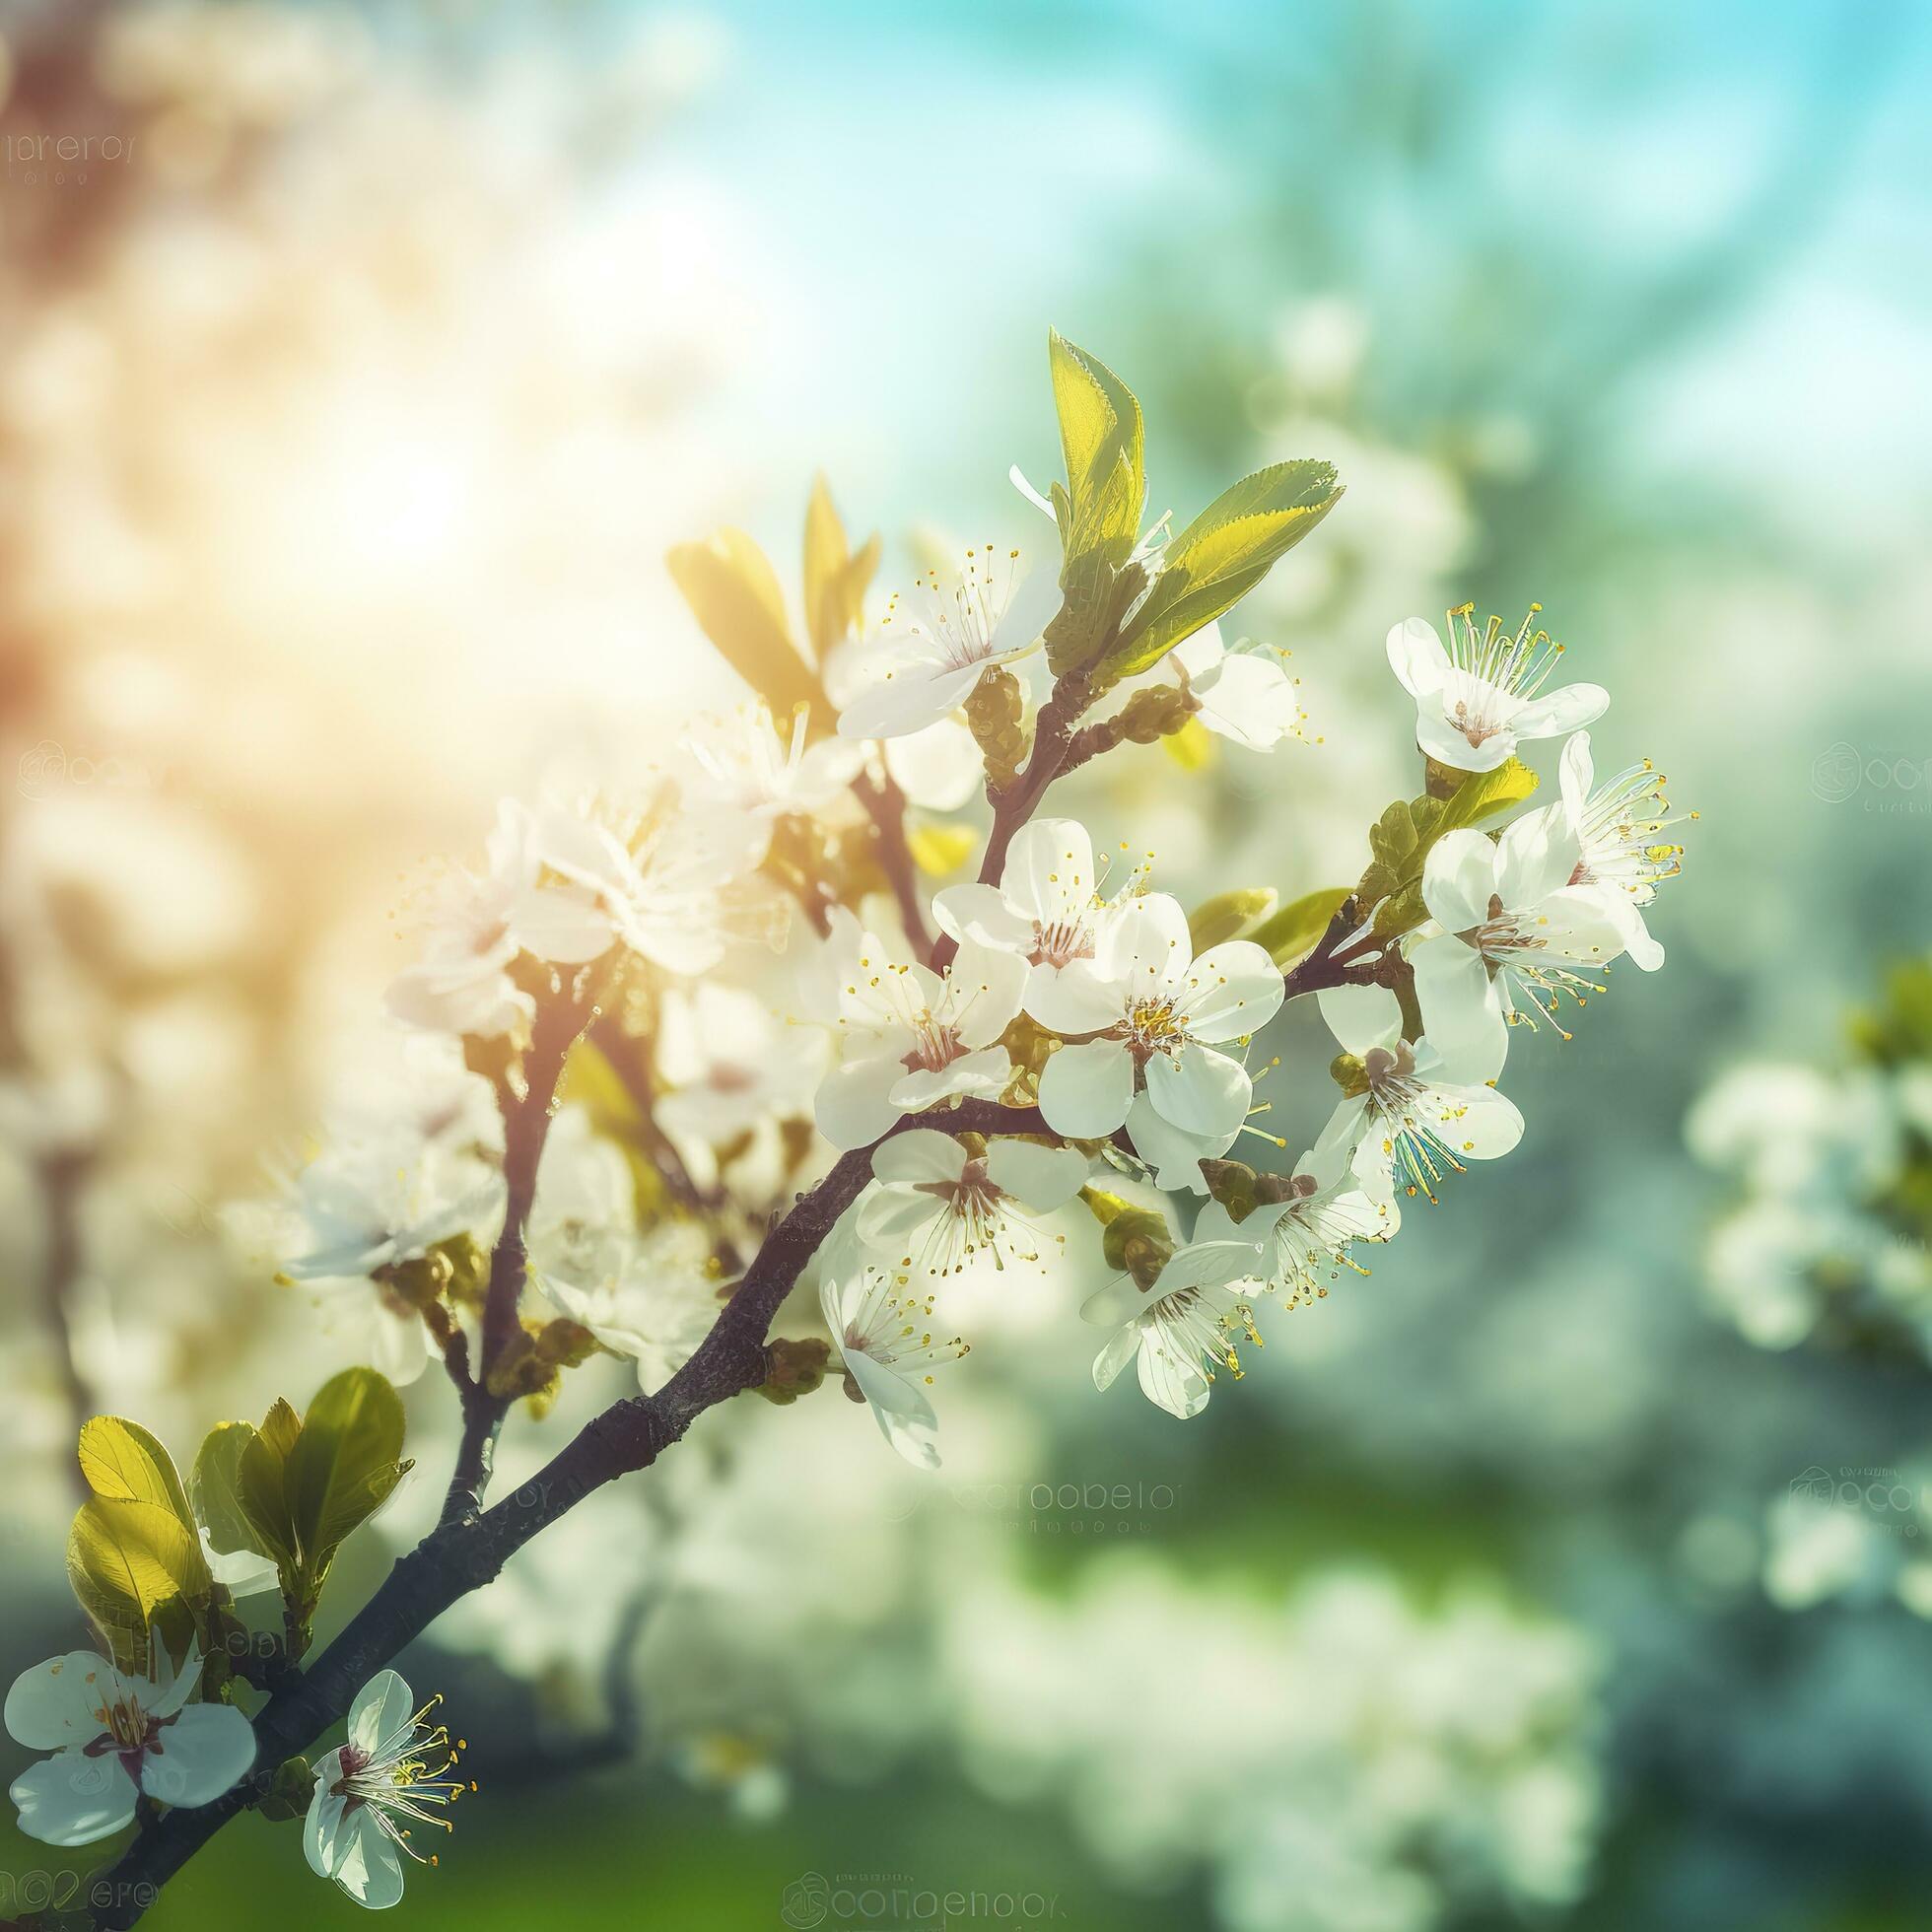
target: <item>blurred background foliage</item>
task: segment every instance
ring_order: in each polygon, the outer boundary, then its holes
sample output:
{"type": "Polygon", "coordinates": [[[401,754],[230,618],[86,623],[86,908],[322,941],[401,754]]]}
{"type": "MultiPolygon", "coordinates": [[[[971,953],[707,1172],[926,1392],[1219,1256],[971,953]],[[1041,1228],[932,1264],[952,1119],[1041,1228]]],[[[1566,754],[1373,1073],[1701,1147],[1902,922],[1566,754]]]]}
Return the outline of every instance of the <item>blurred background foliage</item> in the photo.
{"type": "MultiPolygon", "coordinates": [[[[1355,876],[1369,818],[1415,778],[1382,632],[1469,597],[1513,617],[1531,598],[1616,703],[1595,736],[1600,769],[1653,756],[1702,819],[1654,926],[1673,957],[1655,981],[1619,971],[1567,1043],[1519,1041],[1510,1083],[1532,1126],[1519,1156],[1460,1186],[1361,1278],[1270,1329],[1252,1373],[1191,1426],[1091,1390],[1074,1300],[981,1283],[953,1316],[978,1344],[947,1410],[948,1468],[918,1490],[839,1403],[715,1419],[651,1481],[568,1519],[408,1661],[458,1712],[484,1791],[403,1907],[426,1925],[520,1925],[563,1913],[681,1927],[773,1925],[797,1880],[1059,1897],[1068,1924],[1372,1932],[1504,1925],[1905,1932],[1932,1879],[1929,1663],[1925,975],[1927,836],[1932,827],[1932,660],[1925,652],[1927,23],[1906,5],[965,5],[104,4],[56,0],[0,11],[0,1138],[7,1484],[0,1578],[12,1668],[76,1637],[59,1568],[76,1411],[138,1414],[175,1446],[337,1365],[235,1210],[314,1149],[317,1120],[384,1052],[369,1021],[437,854],[468,850],[496,793],[636,772],[687,707],[730,695],[660,569],[665,547],[728,518],[789,559],[809,474],[823,463],[854,527],[886,531],[889,585],[953,536],[1038,537],[1004,470],[1055,471],[1042,343],[1051,321],[1119,368],[1145,403],[1155,510],[1281,455],[1334,460],[1350,494],[1236,625],[1295,651],[1314,742],[1186,775],[1157,747],[1093,767],[1066,801],[1188,895],[1244,882],[1294,893],[1355,876]],[[116,135],[125,153],[58,172],[22,138],[116,135]]],[[[354,1909],[306,1874],[293,1830],[247,1820],[170,1888],[154,1925],[337,1924],[354,1909]]],[[[1278,1023],[1280,1131],[1313,1132],[1328,1049],[1299,1011],[1278,1023]]],[[[341,1558],[348,1605],[433,1500],[419,1490],[341,1558]]],[[[80,1869],[5,1826],[0,1858],[15,1902],[80,1869]]],[[[513,1484],[593,1400],[587,1385],[506,1449],[513,1484]]],[[[443,1466],[448,1390],[412,1391],[412,1453],[443,1466]]]]}

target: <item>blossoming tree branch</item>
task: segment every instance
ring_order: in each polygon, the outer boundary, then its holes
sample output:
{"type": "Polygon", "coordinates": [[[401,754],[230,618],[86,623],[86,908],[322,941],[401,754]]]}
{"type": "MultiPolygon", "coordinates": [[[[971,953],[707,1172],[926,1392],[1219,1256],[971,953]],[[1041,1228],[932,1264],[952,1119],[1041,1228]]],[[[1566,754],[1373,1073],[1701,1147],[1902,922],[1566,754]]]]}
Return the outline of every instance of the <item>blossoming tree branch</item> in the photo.
{"type": "Polygon", "coordinates": [[[1562,653],[1536,624],[1397,622],[1387,658],[1414,711],[1419,791],[1380,814],[1358,878],[1287,903],[1242,884],[1189,907],[1163,889],[1150,858],[1101,854],[1081,822],[1046,811],[1056,781],[1122,745],[1209,731],[1258,756],[1300,734],[1303,712],[1279,651],[1222,637],[1219,623],[1341,500],[1327,463],[1280,462],[1237,482],[1177,532],[1147,518],[1140,407],[1105,366],[1056,335],[1049,356],[1067,475],[1043,496],[1014,472],[1037,542],[984,545],[874,609],[878,539],[853,549],[822,483],[806,514],[800,635],[768,560],[735,530],[675,549],[668,564],[700,626],[751,689],[735,717],[701,721],[634,798],[504,803],[479,871],[461,873],[387,1003],[437,1074],[376,1132],[344,1137],[295,1177],[285,1275],[359,1338],[366,1364],[208,1435],[183,1478],[166,1446],[129,1418],[89,1419],[67,1566],[96,1644],[24,1671],[4,1705],[12,1738],[38,1756],[11,1784],[24,1830],[62,1846],[132,1833],[87,1895],[97,1927],[126,1927],[200,1844],[246,1808],[299,1825],[308,1866],[369,1907],[394,1905],[466,1791],[461,1744],[391,1668],[402,1648],[566,1511],[670,1450],[703,1412],[747,1394],[788,1406],[834,1380],[903,1457],[939,1465],[939,1375],[969,1349],[945,1322],[947,1283],[968,1267],[1051,1277],[1088,1240],[1108,1277],[1081,1305],[1102,1392],[1131,1365],[1147,1400],[1186,1419],[1242,1364],[1266,1308],[1306,1304],[1470,1164],[1509,1153],[1525,1124],[1499,1086],[1513,1027],[1560,1033],[1614,959],[1661,965],[1645,910],[1680,862],[1657,774],[1645,763],[1598,784],[1588,732],[1609,696],[1562,676],[1562,653]],[[408,1469],[399,1386],[434,1366],[449,1382],[461,1429],[438,1523],[317,1655],[310,1643],[336,1554],[408,1469]],[[1287,1000],[1313,994],[1335,1038],[1333,1114],[1312,1146],[1295,1150],[1258,1124],[1250,1044],[1287,1000]],[[501,1432],[539,1423],[576,1368],[603,1354],[634,1360],[641,1392],[598,1413],[511,1497],[490,1496],[501,1432]],[[927,889],[973,857],[949,812],[983,788],[989,819],[974,882],[927,889]],[[1521,747],[1558,738],[1559,796],[1536,808],[1521,747]]]}

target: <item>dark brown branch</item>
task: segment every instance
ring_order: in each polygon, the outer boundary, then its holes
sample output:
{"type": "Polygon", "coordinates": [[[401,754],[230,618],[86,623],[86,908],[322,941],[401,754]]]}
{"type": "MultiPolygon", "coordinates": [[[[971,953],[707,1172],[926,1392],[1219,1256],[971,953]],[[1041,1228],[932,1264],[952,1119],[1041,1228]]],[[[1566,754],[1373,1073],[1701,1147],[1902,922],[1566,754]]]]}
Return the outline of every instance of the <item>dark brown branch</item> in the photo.
{"type": "MultiPolygon", "coordinates": [[[[1092,699],[1086,674],[1074,672],[1061,678],[1037,717],[1032,750],[1026,765],[1010,786],[988,792],[995,811],[978,882],[997,885],[1003,870],[1007,850],[1013,837],[1030,818],[1052,782],[1071,765],[1068,762],[1076,724],[1092,699]]],[[[956,941],[942,933],[933,947],[931,962],[934,970],[943,970],[956,952],[956,941]]]]}
{"type": "MultiPolygon", "coordinates": [[[[869,1180],[876,1144],[846,1153],[775,1228],[698,1349],[657,1394],[622,1400],[593,1418],[534,1479],[487,1509],[447,1519],[416,1549],[398,1560],[377,1592],[322,1654],[294,1682],[273,1695],[254,1721],[258,1757],[251,1776],[211,1806],[172,1811],[143,1830],[91,1887],[99,1932],[122,1932],[140,1918],[163,1885],[219,1829],[247,1807],[282,1763],[343,1718],[357,1692],[456,1600],[493,1580],[513,1553],[595,1490],[624,1474],[647,1468],[706,1411],[764,1380],[766,1331],[804,1267],[869,1180]]],[[[965,1100],[955,1107],[902,1119],[891,1132],[926,1126],[952,1132],[1039,1134],[1048,1131],[1037,1110],[965,1100]]]]}
{"type": "Polygon", "coordinates": [[[872,820],[878,844],[880,865],[892,888],[908,937],[920,959],[931,959],[934,943],[926,924],[923,897],[919,889],[916,864],[908,841],[905,822],[907,801],[902,791],[889,774],[877,782],[862,771],[852,788],[872,820]]]}
{"type": "Polygon", "coordinates": [[[495,1445],[514,1398],[492,1392],[490,1374],[505,1359],[520,1334],[519,1307],[527,1273],[526,1225],[535,1191],[536,1177],[568,1053],[597,1014],[593,968],[589,987],[568,997],[539,1000],[524,1061],[521,1095],[499,1083],[504,1116],[506,1207],[504,1225],[491,1256],[478,1364],[471,1368],[467,1342],[460,1335],[445,1344],[445,1359],[460,1397],[463,1426],[457,1456],[442,1514],[445,1524],[476,1515],[493,1471],[495,1445]]]}

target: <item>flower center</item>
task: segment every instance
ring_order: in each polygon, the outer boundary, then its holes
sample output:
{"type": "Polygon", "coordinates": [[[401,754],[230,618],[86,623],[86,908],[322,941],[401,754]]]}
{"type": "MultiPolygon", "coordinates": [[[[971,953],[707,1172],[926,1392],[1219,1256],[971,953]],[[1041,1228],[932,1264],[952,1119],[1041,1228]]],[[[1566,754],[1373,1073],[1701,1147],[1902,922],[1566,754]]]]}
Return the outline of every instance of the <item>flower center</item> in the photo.
{"type": "Polygon", "coordinates": [[[1095,951],[1092,931],[1074,922],[1063,921],[1044,923],[1036,921],[1034,925],[1034,944],[1028,960],[1033,965],[1047,964],[1060,968],[1078,958],[1092,958],[1095,951]]]}
{"type": "Polygon", "coordinates": [[[1128,1009],[1125,1022],[1127,1043],[1138,1064],[1142,1066],[1157,1053],[1174,1053],[1187,1043],[1188,1038],[1182,1018],[1171,997],[1136,1000],[1128,1009]]]}
{"type": "Polygon", "coordinates": [[[910,1070],[938,1071],[962,1056],[965,1050],[955,1029],[928,1012],[922,1014],[914,1024],[914,1047],[902,1057],[902,1064],[910,1070]]]}

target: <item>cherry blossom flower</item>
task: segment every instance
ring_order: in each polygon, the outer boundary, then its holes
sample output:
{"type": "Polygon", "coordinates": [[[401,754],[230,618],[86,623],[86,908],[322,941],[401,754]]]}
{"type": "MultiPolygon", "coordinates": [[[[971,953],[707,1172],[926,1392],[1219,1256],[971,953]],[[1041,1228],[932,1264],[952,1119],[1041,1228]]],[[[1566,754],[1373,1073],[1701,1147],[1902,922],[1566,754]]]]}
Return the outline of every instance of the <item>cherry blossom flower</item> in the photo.
{"type": "Polygon", "coordinates": [[[1389,1202],[1398,1183],[1411,1196],[1421,1193],[1433,1203],[1437,1186],[1448,1172],[1461,1173],[1467,1160],[1497,1158],[1519,1142],[1524,1125],[1517,1108],[1489,1084],[1500,1070],[1502,1057],[1475,1038],[1459,1041],[1454,1052],[1437,1048],[1426,1035],[1412,1044],[1403,1038],[1400,1002],[1389,989],[1373,985],[1325,989],[1317,995],[1322,1013],[1344,1050],[1361,1060],[1360,1088],[1341,1100],[1309,1158],[1317,1172],[1348,1165],[1372,1201],[1389,1202]]]}
{"type": "Polygon", "coordinates": [[[408,1024],[448,1033],[489,1036],[516,1031],[533,1011],[532,998],[514,983],[507,969],[521,951],[557,964],[581,964],[600,956],[613,942],[611,924],[583,886],[545,880],[546,855],[539,818],[515,800],[504,800],[487,847],[484,874],[462,873],[437,914],[422,959],[398,975],[387,990],[388,1010],[408,1024]]]}
{"type": "Polygon", "coordinates": [[[739,808],[713,804],[684,805],[666,797],[623,837],[607,823],[562,811],[546,812],[540,829],[545,859],[560,874],[592,892],[623,943],[634,953],[675,975],[697,976],[717,965],[733,933],[734,908],[725,889],[759,865],[769,845],[769,820],[739,808]]]}
{"type": "Polygon", "coordinates": [[[25,1834],[58,1846],[85,1844],[109,1835],[132,1822],[141,1795],[177,1808],[207,1805],[227,1791],[253,1765],[256,1744],[242,1711],[222,1703],[187,1703],[201,1673],[201,1658],[192,1651],[176,1676],[164,1642],[151,1638],[154,1676],[132,1676],[94,1652],[74,1651],[21,1673],[5,1698],[4,1721],[9,1734],[26,1747],[53,1753],[16,1777],[10,1792],[25,1834]]]}
{"type": "Polygon", "coordinates": [[[806,1111],[823,1066],[820,1038],[782,1026],[763,1000],[750,992],[705,980],[687,991],[672,992],[663,1001],[656,1044],[656,1070],[670,1089],[658,1096],[656,1110],[658,1123],[673,1136],[713,1145],[723,1144],[774,1118],[788,1118],[806,1111]]]}
{"type": "Polygon", "coordinates": [[[1373,1201],[1345,1166],[1323,1181],[1305,1156],[1291,1177],[1266,1176],[1263,1183],[1276,1183],[1278,1199],[1262,1199],[1238,1224],[1219,1201],[1208,1203],[1195,1224],[1195,1241],[1248,1238],[1260,1241],[1263,1260],[1259,1277],[1291,1308],[1326,1294],[1325,1280],[1336,1278],[1343,1267],[1357,1268],[1348,1251],[1356,1241],[1383,1242],[1393,1237],[1400,1227],[1400,1210],[1393,1201],[1373,1201]]]}
{"type": "Polygon", "coordinates": [[[1259,1346],[1248,1297],[1231,1284],[1253,1277],[1260,1259],[1260,1243],[1238,1228],[1234,1237],[1200,1241],[1179,1249],[1167,1261],[1150,1288],[1124,1274],[1091,1295],[1081,1306],[1082,1320],[1115,1331],[1092,1363],[1095,1386],[1104,1393],[1130,1359],[1136,1359],[1141,1389],[1151,1402],[1183,1420],[1206,1408],[1218,1369],[1238,1378],[1243,1374],[1234,1338],[1238,1333],[1259,1346]]]}
{"type": "Polygon", "coordinates": [[[909,618],[900,616],[895,600],[866,658],[867,681],[842,711],[839,730],[847,738],[891,738],[926,729],[961,707],[986,668],[1021,658],[1037,647],[1041,634],[1060,606],[1061,594],[1055,571],[1043,565],[1023,572],[1016,549],[1000,564],[989,549],[969,552],[964,570],[948,585],[935,575],[917,586],[909,618]]]}
{"type": "Polygon", "coordinates": [[[398,1904],[404,1890],[403,1855],[420,1864],[436,1864],[436,1855],[419,1852],[410,1841],[412,1824],[423,1823],[448,1832],[454,1824],[441,1814],[474,1784],[453,1775],[463,1746],[430,1718],[441,1698],[417,1708],[407,1683],[392,1669],[379,1673],[356,1697],[348,1717],[346,1743],[314,1760],[314,1784],[305,1826],[304,1849],[312,1871],[335,1882],[355,1902],[376,1910],[398,1904]]]}
{"type": "MultiPolygon", "coordinates": [[[[972,884],[950,887],[933,896],[933,917],[940,930],[953,937],[1021,956],[1029,966],[1021,1003],[1028,1014],[1048,1030],[1084,1031],[1092,1026],[1093,996],[1090,987],[1071,984],[1063,997],[1063,975],[1077,962],[1085,962],[1075,982],[1089,977],[1102,940],[1121,917],[1121,900],[1100,899],[1092,841],[1083,826],[1071,819],[1040,819],[1021,827],[1010,843],[999,886],[972,884]]],[[[1123,890],[1130,895],[1141,876],[1137,873],[1123,890]]]]}
{"type": "Polygon", "coordinates": [[[832,735],[810,741],[808,712],[802,704],[793,714],[789,733],[778,726],[768,707],[761,703],[743,705],[728,717],[702,720],[683,739],[683,749],[697,770],[697,795],[767,825],[785,815],[810,816],[825,811],[846,793],[865,762],[864,746],[832,735]]]}
{"type": "Polygon", "coordinates": [[[427,1139],[401,1127],[328,1149],[296,1178],[297,1211],[312,1244],[283,1271],[321,1296],[331,1323],[365,1359],[400,1387],[416,1379],[426,1363],[430,1345],[419,1309],[386,1280],[386,1270],[423,1257],[439,1242],[485,1225],[501,1212],[502,1177],[472,1155],[440,1139],[427,1139]]]}
{"type": "Polygon", "coordinates": [[[888,1272],[866,1269],[841,1282],[828,1271],[820,1280],[821,1308],[848,1374],[847,1395],[866,1402],[887,1441],[908,1461],[931,1470],[941,1465],[935,1441],[937,1419],[926,1390],[932,1384],[932,1368],[968,1353],[970,1346],[957,1337],[936,1343],[927,1325],[932,1310],[932,1297],[902,1290],[888,1272]]]}
{"type": "Polygon", "coordinates": [[[860,1240],[874,1250],[892,1249],[900,1269],[939,1276],[956,1273],[982,1255],[1002,1271],[1010,1260],[1037,1264],[1045,1243],[1028,1215],[1053,1211],[1070,1202],[1086,1180],[1089,1162],[1079,1151],[1009,1138],[996,1138],[976,1152],[951,1135],[916,1128],[887,1139],[873,1159],[873,1175],[881,1186],[862,1203],[857,1218],[860,1240]]]}
{"type": "Polygon", "coordinates": [[[1225,645],[1217,621],[1184,639],[1168,656],[1185,677],[1197,707],[1194,714],[1205,728],[1244,748],[1266,753],[1287,738],[1301,735],[1307,715],[1299,701],[1296,679],[1284,668],[1284,653],[1244,640],[1231,650],[1225,645]]]}
{"type": "Polygon", "coordinates": [[[1446,766],[1466,772],[1486,772],[1505,764],[1523,741],[1561,735],[1595,720],[1608,708],[1609,694],[1598,685],[1579,683],[1548,691],[1544,688],[1561,659],[1562,648],[1534,626],[1540,607],[1534,605],[1516,634],[1506,633],[1494,616],[1481,632],[1475,626],[1472,604],[1450,613],[1451,647],[1446,653],[1433,627],[1419,617],[1406,620],[1387,633],[1387,654],[1398,679],[1417,704],[1416,741],[1420,749],[1446,766]]]}
{"type": "Polygon", "coordinates": [[[863,931],[849,911],[837,909],[823,957],[843,1059],[819,1086],[815,1113],[820,1130],[835,1146],[853,1149],[879,1138],[902,1113],[921,1111],[954,1095],[999,1096],[1010,1077],[1010,1062],[997,1043],[1018,1011],[1027,969],[1020,957],[970,942],[961,945],[942,977],[916,961],[897,957],[877,935],[863,931]]]}
{"type": "Polygon", "coordinates": [[[1434,843],[1425,862],[1421,888],[1424,904],[1441,930],[1414,942],[1409,951],[1426,1028],[1437,1047],[1446,1052],[1467,1038],[1473,1051],[1498,1059],[1505,1048],[1492,1035],[1518,1018],[1534,1029],[1545,1019],[1563,1032],[1554,1009],[1564,993],[1579,1003],[1603,985],[1576,967],[1599,968],[1622,953],[1622,933],[1602,893],[1570,883],[1581,853],[1560,807],[1527,814],[1513,821],[1495,841],[1475,830],[1452,830],[1434,843]]]}
{"type": "Polygon", "coordinates": [[[1216,1047],[1244,1040],[1278,1010],[1284,992],[1281,973],[1262,947],[1249,941],[1230,941],[1193,958],[1185,913],[1167,894],[1147,894],[1124,910],[1094,962],[1078,962],[1062,976],[1067,1030],[1094,1031],[1098,1037],[1055,1051],[1039,1080],[1041,1111],[1055,1132],[1083,1138],[1109,1135],[1126,1123],[1137,1092],[1143,1089],[1163,1121],[1189,1135],[1231,1138],[1247,1117],[1253,1086],[1243,1066],[1216,1047]]]}
{"type": "Polygon", "coordinates": [[[532,1282],[559,1313],[578,1323],[614,1354],[635,1361],[641,1389],[654,1394],[699,1346],[718,1318],[720,1281],[708,1234],[697,1222],[667,1222],[641,1232],[637,1229],[634,1184],[623,1150],[595,1131],[587,1111],[574,1107],[561,1111],[547,1138],[528,1224],[528,1245],[532,1282]]]}
{"type": "Polygon", "coordinates": [[[1632,962],[1647,973],[1663,965],[1665,948],[1650,935],[1640,909],[1654,900],[1659,881],[1679,875],[1684,848],[1659,838],[1675,822],[1660,789],[1666,781],[1647,761],[1624,770],[1596,788],[1588,731],[1577,731],[1566,740],[1560,762],[1561,808],[1579,852],[1569,884],[1600,894],[1632,962]]]}

